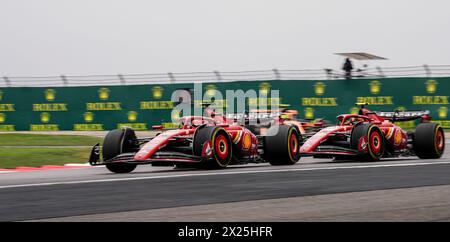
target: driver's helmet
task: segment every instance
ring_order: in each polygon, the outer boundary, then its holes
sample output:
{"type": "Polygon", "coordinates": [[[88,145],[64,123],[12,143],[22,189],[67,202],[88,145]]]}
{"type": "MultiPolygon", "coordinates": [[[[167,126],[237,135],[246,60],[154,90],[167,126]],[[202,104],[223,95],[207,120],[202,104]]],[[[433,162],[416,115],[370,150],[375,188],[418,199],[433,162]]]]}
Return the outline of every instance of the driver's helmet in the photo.
{"type": "Polygon", "coordinates": [[[281,118],[286,119],[295,119],[297,117],[298,113],[298,111],[296,110],[284,110],[281,116],[281,118]]]}
{"type": "Polygon", "coordinates": [[[205,123],[205,120],[202,118],[195,118],[193,119],[192,120],[192,126],[197,127],[205,123]]]}

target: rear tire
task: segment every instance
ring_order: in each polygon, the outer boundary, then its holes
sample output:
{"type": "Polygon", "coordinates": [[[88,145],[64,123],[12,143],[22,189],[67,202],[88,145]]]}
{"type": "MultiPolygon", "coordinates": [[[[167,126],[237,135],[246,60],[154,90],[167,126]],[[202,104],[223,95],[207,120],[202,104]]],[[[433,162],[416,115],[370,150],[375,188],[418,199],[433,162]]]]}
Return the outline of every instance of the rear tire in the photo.
{"type": "Polygon", "coordinates": [[[413,143],[413,148],[417,156],[422,159],[436,159],[441,157],[445,149],[445,136],[444,132],[442,128],[439,124],[433,123],[422,123],[417,126],[414,134],[413,143]]]}
{"type": "Polygon", "coordinates": [[[385,140],[383,134],[378,126],[371,124],[361,124],[354,126],[351,135],[351,148],[359,151],[357,158],[364,161],[376,161],[380,159],[383,155],[385,150],[385,140]],[[361,146],[362,138],[365,144],[362,145],[365,147],[359,147],[361,146]],[[364,148],[363,150],[360,148],[364,148]]]}
{"type": "Polygon", "coordinates": [[[301,136],[299,132],[295,127],[286,125],[276,125],[268,129],[267,134],[264,138],[264,159],[272,165],[292,165],[298,162],[300,158],[300,146],[301,136]]]}
{"type": "MultiPolygon", "coordinates": [[[[131,143],[130,141],[136,138],[135,134],[133,130],[129,128],[125,128],[121,129],[116,129],[109,132],[105,137],[103,143],[102,149],[103,159],[107,161],[115,157],[120,154],[132,151],[136,146],[131,143]]],[[[136,168],[137,164],[132,164],[120,162],[111,163],[106,163],[106,168],[110,171],[114,173],[128,173],[132,171],[136,168]]]]}
{"type": "Polygon", "coordinates": [[[232,158],[232,144],[231,139],[229,135],[226,130],[220,127],[213,127],[208,126],[204,127],[199,127],[196,131],[194,135],[193,146],[193,152],[195,156],[203,157],[208,156],[209,158],[204,159],[202,163],[203,168],[210,169],[216,169],[225,168],[230,162],[232,158]],[[209,145],[209,150],[205,150],[208,148],[204,146],[209,145]],[[209,155],[204,153],[207,153],[212,151],[209,155]]]}

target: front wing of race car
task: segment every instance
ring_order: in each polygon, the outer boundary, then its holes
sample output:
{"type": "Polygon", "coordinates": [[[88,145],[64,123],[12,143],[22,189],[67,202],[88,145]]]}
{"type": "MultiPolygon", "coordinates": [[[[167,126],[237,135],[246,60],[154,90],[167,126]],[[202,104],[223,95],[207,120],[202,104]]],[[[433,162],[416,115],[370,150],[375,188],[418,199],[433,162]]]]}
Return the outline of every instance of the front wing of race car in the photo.
{"type": "Polygon", "coordinates": [[[133,164],[149,164],[158,163],[158,165],[164,165],[171,166],[175,163],[198,163],[202,161],[202,157],[186,154],[181,152],[171,151],[159,151],[154,153],[150,158],[143,160],[135,160],[134,158],[137,152],[124,153],[120,154],[113,158],[108,160],[102,160],[100,153],[100,144],[98,143],[92,147],[92,148],[89,160],[89,164],[93,166],[105,165],[105,164],[117,162],[121,162],[133,164]]]}

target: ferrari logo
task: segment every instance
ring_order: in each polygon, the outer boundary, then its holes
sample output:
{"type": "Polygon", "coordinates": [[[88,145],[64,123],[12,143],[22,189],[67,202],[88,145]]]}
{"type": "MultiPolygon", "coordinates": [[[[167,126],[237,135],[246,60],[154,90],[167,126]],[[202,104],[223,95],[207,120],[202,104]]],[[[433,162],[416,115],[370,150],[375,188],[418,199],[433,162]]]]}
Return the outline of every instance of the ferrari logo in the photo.
{"type": "Polygon", "coordinates": [[[306,120],[307,119],[313,119],[314,117],[314,109],[309,107],[304,110],[306,120]]]}
{"type": "Polygon", "coordinates": [[[48,123],[50,121],[50,117],[51,117],[50,113],[44,112],[42,114],[41,112],[40,118],[42,123],[48,123]]]}
{"type": "Polygon", "coordinates": [[[102,100],[107,100],[109,99],[109,95],[110,91],[108,88],[101,88],[98,90],[99,98],[102,100]]]}
{"type": "Polygon", "coordinates": [[[6,115],[2,113],[0,113],[0,123],[4,123],[6,119],[6,115]]]}
{"type": "Polygon", "coordinates": [[[265,96],[267,96],[269,92],[271,87],[270,83],[266,82],[264,82],[260,84],[259,87],[260,94],[261,94],[265,96]]]}
{"type": "Polygon", "coordinates": [[[448,108],[444,106],[442,108],[441,106],[438,110],[438,115],[440,119],[445,119],[447,118],[448,108]]]}
{"type": "Polygon", "coordinates": [[[83,116],[84,117],[84,121],[87,122],[92,122],[94,118],[94,113],[90,112],[85,112],[83,116]]]}
{"type": "Polygon", "coordinates": [[[326,85],[322,82],[317,82],[314,86],[314,90],[316,95],[320,96],[324,94],[325,93],[325,89],[326,85]]]}
{"type": "Polygon", "coordinates": [[[127,113],[128,119],[128,121],[133,122],[137,120],[138,113],[134,111],[131,111],[127,113]]]}
{"type": "Polygon", "coordinates": [[[437,91],[437,87],[438,83],[436,80],[428,80],[426,83],[426,89],[428,93],[432,94],[436,92],[437,91]]]}
{"type": "Polygon", "coordinates": [[[156,86],[152,88],[152,95],[154,99],[159,99],[161,98],[163,94],[163,90],[164,90],[163,88],[159,86],[156,86]]]}
{"type": "Polygon", "coordinates": [[[207,85],[206,88],[206,95],[209,96],[214,96],[216,92],[216,88],[217,89],[215,85],[211,84],[209,85],[207,85]]]}
{"type": "Polygon", "coordinates": [[[353,114],[358,114],[359,112],[359,108],[355,107],[353,107],[352,109],[351,107],[350,113],[353,114]]]}
{"type": "Polygon", "coordinates": [[[381,90],[381,82],[377,80],[374,80],[369,83],[370,88],[370,92],[373,94],[379,94],[381,90]]]}
{"type": "Polygon", "coordinates": [[[46,89],[44,93],[45,93],[45,97],[47,101],[54,101],[56,97],[56,91],[53,89],[46,89]]]}
{"type": "Polygon", "coordinates": [[[3,91],[1,89],[0,91],[0,101],[2,101],[3,95],[3,91]]]}

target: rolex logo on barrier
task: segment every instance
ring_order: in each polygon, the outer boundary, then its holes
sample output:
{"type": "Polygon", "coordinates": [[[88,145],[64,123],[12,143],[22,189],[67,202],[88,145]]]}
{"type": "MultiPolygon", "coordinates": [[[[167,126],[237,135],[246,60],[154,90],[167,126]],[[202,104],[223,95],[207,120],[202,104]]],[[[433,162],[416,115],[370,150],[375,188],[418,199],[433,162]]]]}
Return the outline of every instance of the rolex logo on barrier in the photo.
{"type": "Polygon", "coordinates": [[[314,117],[314,109],[309,107],[307,109],[306,107],[304,111],[305,115],[305,118],[308,119],[313,119],[314,117]]]}
{"type": "Polygon", "coordinates": [[[45,99],[48,101],[54,101],[56,97],[56,91],[53,89],[46,89],[44,93],[45,95],[45,99]]]}
{"type": "Polygon", "coordinates": [[[133,122],[135,122],[137,119],[138,113],[134,111],[131,111],[127,113],[128,121],[133,122]]]}
{"type": "Polygon", "coordinates": [[[444,106],[443,106],[439,108],[438,111],[438,115],[440,119],[446,119],[447,117],[448,112],[448,108],[444,106]]]}
{"type": "Polygon", "coordinates": [[[84,120],[85,122],[89,122],[88,123],[93,121],[94,119],[94,113],[90,112],[86,112],[83,114],[84,120]]]}
{"type": "Polygon", "coordinates": [[[154,99],[160,99],[162,98],[164,89],[160,86],[156,86],[152,88],[152,95],[154,99]]]}
{"type": "Polygon", "coordinates": [[[314,90],[316,95],[319,96],[323,95],[325,92],[326,84],[325,84],[322,82],[317,82],[314,86],[314,90]]]}
{"type": "Polygon", "coordinates": [[[42,114],[41,112],[40,118],[42,123],[47,123],[49,122],[51,117],[50,113],[44,112],[42,114]]]}
{"type": "Polygon", "coordinates": [[[369,83],[370,88],[370,92],[373,94],[379,94],[381,90],[381,82],[377,80],[374,80],[369,83]]]}
{"type": "Polygon", "coordinates": [[[438,83],[436,80],[428,80],[426,83],[426,89],[428,93],[432,94],[436,92],[437,91],[437,87],[438,83]]]}
{"type": "Polygon", "coordinates": [[[261,95],[267,96],[269,92],[271,87],[270,83],[266,82],[264,82],[259,85],[259,90],[261,95]]]}
{"type": "Polygon", "coordinates": [[[214,96],[216,92],[217,88],[215,85],[211,84],[210,84],[206,86],[206,95],[209,96],[214,96]]]}
{"type": "Polygon", "coordinates": [[[6,115],[2,113],[0,113],[0,123],[4,123],[6,120],[6,115]]]}
{"type": "Polygon", "coordinates": [[[1,89],[0,91],[0,101],[2,101],[3,95],[3,91],[1,89]]]}
{"type": "Polygon", "coordinates": [[[85,123],[77,123],[73,125],[73,130],[78,131],[100,131],[104,130],[103,125],[104,124],[92,123],[94,120],[94,118],[95,116],[93,112],[85,112],[83,115],[83,119],[85,123]]]}
{"type": "Polygon", "coordinates": [[[98,94],[101,101],[102,100],[104,101],[109,99],[110,90],[107,88],[101,88],[98,90],[98,94]]]}

